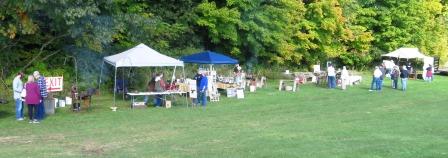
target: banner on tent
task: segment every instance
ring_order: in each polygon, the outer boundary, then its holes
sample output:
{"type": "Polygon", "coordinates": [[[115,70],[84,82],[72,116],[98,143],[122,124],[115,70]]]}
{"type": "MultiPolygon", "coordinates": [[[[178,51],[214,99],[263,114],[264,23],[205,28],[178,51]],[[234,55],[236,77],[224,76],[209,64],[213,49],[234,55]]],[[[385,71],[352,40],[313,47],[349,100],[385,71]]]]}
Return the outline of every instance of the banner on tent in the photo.
{"type": "Polygon", "coordinates": [[[49,92],[53,92],[62,91],[63,89],[63,77],[46,77],[46,83],[47,91],[49,92]]]}

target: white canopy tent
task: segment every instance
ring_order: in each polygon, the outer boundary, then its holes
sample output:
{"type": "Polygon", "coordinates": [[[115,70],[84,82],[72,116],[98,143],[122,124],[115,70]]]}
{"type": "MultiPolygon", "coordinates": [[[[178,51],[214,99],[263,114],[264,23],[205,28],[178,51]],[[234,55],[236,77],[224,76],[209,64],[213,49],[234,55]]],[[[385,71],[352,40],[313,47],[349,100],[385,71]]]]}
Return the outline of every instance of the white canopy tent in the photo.
{"type": "MultiPolygon", "coordinates": [[[[423,65],[423,74],[426,74],[426,68],[430,65],[434,66],[434,58],[432,57],[427,56],[421,53],[418,48],[400,48],[396,50],[387,54],[382,55],[382,56],[398,58],[398,60],[401,59],[414,59],[414,58],[418,59],[422,59],[424,64],[423,65]]],[[[425,75],[423,75],[423,78],[425,78],[425,75]]],[[[434,68],[431,70],[434,71],[434,68]]]]}
{"type": "MultiPolygon", "coordinates": [[[[121,53],[105,57],[104,56],[103,66],[105,62],[115,67],[114,91],[114,107],[115,105],[115,101],[117,82],[116,84],[117,76],[117,68],[122,67],[174,67],[174,70],[172,78],[174,78],[176,67],[179,66],[183,67],[184,65],[183,61],[178,60],[162,54],[152,49],[144,44],[140,44],[128,50],[121,53]]],[[[100,85],[101,83],[101,76],[100,77],[100,85]]],[[[101,74],[102,76],[102,68],[101,69],[101,74]]]]}
{"type": "Polygon", "coordinates": [[[382,56],[393,57],[401,59],[406,59],[417,58],[422,59],[426,57],[426,56],[419,51],[418,48],[400,48],[396,50],[387,54],[382,55],[382,56]]]}

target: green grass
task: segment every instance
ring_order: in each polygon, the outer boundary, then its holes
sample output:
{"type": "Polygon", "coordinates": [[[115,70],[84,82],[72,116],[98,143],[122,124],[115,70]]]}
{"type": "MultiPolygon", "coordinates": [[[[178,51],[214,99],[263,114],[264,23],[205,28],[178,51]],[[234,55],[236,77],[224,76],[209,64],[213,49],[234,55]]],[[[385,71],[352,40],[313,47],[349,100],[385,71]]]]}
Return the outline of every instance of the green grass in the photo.
{"type": "Polygon", "coordinates": [[[30,124],[26,121],[18,122],[14,120],[13,104],[0,105],[0,157],[193,157],[307,157],[358,158],[362,157],[373,158],[387,157],[396,158],[435,157],[448,157],[448,77],[437,76],[431,84],[418,80],[409,82],[407,93],[390,89],[390,81],[386,82],[383,92],[368,92],[371,78],[366,78],[361,85],[350,87],[345,91],[328,89],[311,85],[301,86],[299,92],[278,92],[275,88],[277,83],[271,82],[268,88],[259,90],[255,93],[246,93],[246,98],[242,100],[222,97],[219,103],[210,103],[206,110],[178,105],[171,109],[150,108],[146,109],[128,109],[129,101],[119,101],[120,106],[117,112],[112,112],[108,109],[111,104],[111,95],[95,96],[92,110],[78,113],[70,112],[67,107],[57,109],[56,114],[49,117],[39,124],[30,124]]]}

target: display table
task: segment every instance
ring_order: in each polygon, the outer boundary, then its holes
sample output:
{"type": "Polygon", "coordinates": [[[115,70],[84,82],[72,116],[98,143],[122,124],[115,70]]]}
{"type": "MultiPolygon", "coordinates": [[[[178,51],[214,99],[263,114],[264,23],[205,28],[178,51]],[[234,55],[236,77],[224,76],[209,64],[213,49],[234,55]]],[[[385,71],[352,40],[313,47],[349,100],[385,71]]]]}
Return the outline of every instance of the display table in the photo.
{"type": "Polygon", "coordinates": [[[216,86],[218,89],[222,89],[235,88],[236,86],[236,84],[230,83],[217,82],[216,85],[216,86]]]}
{"type": "MultiPolygon", "coordinates": [[[[138,96],[143,96],[160,95],[164,95],[164,100],[166,100],[166,96],[169,95],[179,94],[180,95],[188,93],[184,91],[166,91],[164,92],[139,92],[131,93],[127,93],[127,95],[131,96],[131,102],[132,100],[131,107],[132,108],[134,108],[135,103],[136,105],[135,97],[138,96]]],[[[188,108],[188,99],[186,94],[185,97],[185,98],[187,106],[188,108]]]]}

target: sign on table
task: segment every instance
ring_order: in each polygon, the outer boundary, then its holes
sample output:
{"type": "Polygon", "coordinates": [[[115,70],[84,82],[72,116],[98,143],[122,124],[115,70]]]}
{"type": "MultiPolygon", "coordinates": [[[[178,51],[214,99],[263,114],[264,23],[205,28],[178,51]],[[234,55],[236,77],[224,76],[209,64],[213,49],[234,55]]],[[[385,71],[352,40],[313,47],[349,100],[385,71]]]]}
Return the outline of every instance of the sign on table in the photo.
{"type": "Polygon", "coordinates": [[[47,91],[49,92],[53,92],[62,91],[63,89],[63,77],[46,77],[46,83],[47,91]]]}

